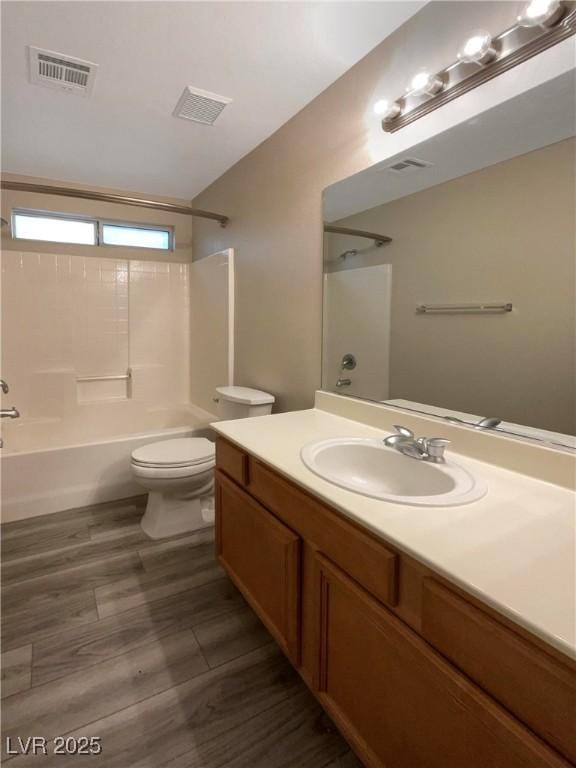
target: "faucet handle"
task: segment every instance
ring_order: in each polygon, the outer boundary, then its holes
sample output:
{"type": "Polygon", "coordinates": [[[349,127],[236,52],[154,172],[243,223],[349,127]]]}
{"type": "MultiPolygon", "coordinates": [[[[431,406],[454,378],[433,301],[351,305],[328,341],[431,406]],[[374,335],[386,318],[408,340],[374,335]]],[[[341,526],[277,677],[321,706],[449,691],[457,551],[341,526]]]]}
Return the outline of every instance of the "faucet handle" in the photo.
{"type": "Polygon", "coordinates": [[[0,388],[2,392],[2,393],[6,394],[9,392],[9,388],[7,382],[2,379],[0,379],[0,388]]]}
{"type": "Polygon", "coordinates": [[[413,440],[414,436],[413,432],[407,428],[400,425],[393,425],[396,432],[390,435],[383,440],[384,444],[389,447],[394,447],[409,440],[413,440]]]}
{"type": "Polygon", "coordinates": [[[446,448],[451,442],[450,440],[442,438],[430,438],[426,440],[426,449],[429,456],[434,459],[440,461],[444,460],[444,452],[446,448]]]}
{"type": "Polygon", "coordinates": [[[414,433],[409,429],[401,425],[394,425],[394,428],[398,434],[405,438],[410,438],[408,439],[414,438],[414,433]]]}

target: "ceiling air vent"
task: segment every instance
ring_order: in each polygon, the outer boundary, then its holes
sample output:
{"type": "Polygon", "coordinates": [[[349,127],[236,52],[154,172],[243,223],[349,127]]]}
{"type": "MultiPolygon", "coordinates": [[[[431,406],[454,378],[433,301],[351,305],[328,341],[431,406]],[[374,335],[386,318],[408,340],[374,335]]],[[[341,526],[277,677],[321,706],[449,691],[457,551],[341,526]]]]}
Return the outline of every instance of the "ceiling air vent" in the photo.
{"type": "Polygon", "coordinates": [[[30,82],[84,96],[91,94],[98,65],[93,63],[63,54],[29,46],[29,60],[30,82]]]}
{"type": "Polygon", "coordinates": [[[231,103],[232,99],[221,96],[189,86],[187,86],[181,96],[174,112],[175,116],[181,118],[208,125],[212,125],[221,113],[227,104],[231,103]]]}
{"type": "Polygon", "coordinates": [[[415,158],[404,158],[385,168],[385,170],[397,173],[406,173],[411,172],[432,166],[434,163],[415,158]]]}

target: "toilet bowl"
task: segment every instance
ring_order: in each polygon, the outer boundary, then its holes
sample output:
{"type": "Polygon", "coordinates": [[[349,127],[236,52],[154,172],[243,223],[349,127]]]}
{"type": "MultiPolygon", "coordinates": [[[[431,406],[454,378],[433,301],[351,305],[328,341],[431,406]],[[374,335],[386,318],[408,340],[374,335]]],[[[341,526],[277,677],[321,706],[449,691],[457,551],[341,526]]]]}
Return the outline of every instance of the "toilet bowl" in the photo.
{"type": "MultiPolygon", "coordinates": [[[[208,439],[191,437],[160,441],[140,447],[133,452],[131,458],[131,469],[136,482],[148,491],[148,501],[140,526],[148,536],[154,539],[164,538],[214,525],[213,471],[215,464],[215,444],[208,439]]],[[[220,419],[242,418],[270,414],[275,397],[261,391],[243,387],[217,387],[218,414],[220,419]]]]}
{"type": "Polygon", "coordinates": [[[132,453],[131,468],[136,481],[148,491],[148,502],[140,525],[145,533],[153,539],[166,537],[212,525],[214,521],[213,492],[213,471],[215,464],[215,445],[205,438],[180,438],[153,443],[137,449],[132,453]]]}

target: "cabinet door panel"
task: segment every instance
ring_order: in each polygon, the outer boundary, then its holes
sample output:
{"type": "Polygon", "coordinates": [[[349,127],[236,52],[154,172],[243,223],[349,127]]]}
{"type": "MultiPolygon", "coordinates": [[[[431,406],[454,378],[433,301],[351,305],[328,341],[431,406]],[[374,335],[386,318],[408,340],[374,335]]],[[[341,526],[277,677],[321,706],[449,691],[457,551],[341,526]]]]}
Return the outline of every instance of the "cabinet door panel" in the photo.
{"type": "Polygon", "coordinates": [[[562,768],[569,766],[566,762],[448,664],[414,633],[324,557],[317,555],[317,651],[318,667],[315,677],[319,697],[368,766],[376,768],[562,768]]]}
{"type": "Polygon", "coordinates": [[[256,460],[250,459],[250,492],[281,519],[300,533],[303,538],[318,548],[377,598],[394,607],[398,600],[398,556],[383,544],[312,497],[256,460]]]}
{"type": "Polygon", "coordinates": [[[424,581],[422,635],[447,658],[542,737],[567,757],[576,762],[576,674],[532,644],[525,641],[485,613],[447,588],[429,578],[424,581]]]}
{"type": "Polygon", "coordinates": [[[266,625],[293,663],[299,665],[300,581],[300,571],[301,543],[299,537],[224,476],[217,471],[216,476],[216,543],[219,560],[252,607],[266,625]]]}

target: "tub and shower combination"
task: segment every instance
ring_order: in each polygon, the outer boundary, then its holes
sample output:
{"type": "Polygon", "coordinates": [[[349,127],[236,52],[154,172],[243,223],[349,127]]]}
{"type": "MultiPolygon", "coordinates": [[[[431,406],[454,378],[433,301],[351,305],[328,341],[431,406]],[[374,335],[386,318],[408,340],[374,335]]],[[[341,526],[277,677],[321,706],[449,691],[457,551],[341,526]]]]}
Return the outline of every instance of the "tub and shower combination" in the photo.
{"type": "Polygon", "coordinates": [[[131,474],[130,457],[133,449],[158,440],[190,436],[211,437],[210,423],[216,420],[209,391],[227,381],[229,358],[227,345],[210,338],[210,333],[221,333],[220,328],[211,329],[209,321],[190,312],[191,303],[205,311],[190,289],[190,275],[198,271],[196,283],[204,292],[228,290],[222,267],[227,260],[226,254],[202,260],[198,265],[6,251],[2,259],[2,378],[9,382],[10,392],[3,401],[17,407],[22,418],[2,421],[2,521],[7,522],[144,493],[131,474]],[[205,348],[222,350],[223,360],[213,357],[211,365],[195,371],[196,384],[191,381],[190,354],[198,356],[198,338],[191,349],[191,337],[201,325],[205,348]],[[196,404],[195,391],[205,400],[208,410],[196,404]]]}

